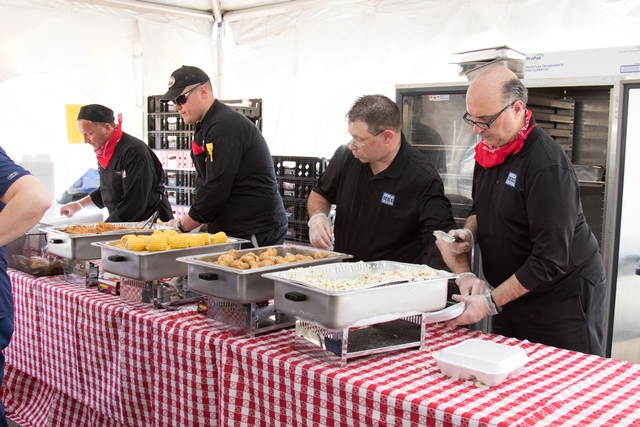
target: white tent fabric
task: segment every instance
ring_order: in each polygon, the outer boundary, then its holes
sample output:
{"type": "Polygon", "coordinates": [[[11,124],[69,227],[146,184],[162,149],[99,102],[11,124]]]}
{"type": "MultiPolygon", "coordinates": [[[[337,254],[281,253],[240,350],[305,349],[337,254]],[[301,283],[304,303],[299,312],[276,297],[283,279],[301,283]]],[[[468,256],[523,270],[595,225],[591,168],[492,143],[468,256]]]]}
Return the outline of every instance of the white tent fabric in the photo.
{"type": "Polygon", "coordinates": [[[67,144],[64,104],[102,103],[124,114],[124,130],[144,139],[146,96],[164,92],[170,72],[184,64],[200,66],[215,80],[219,99],[263,98],[263,132],[274,155],[331,156],[336,147],[346,140],[345,113],[357,96],[369,93],[382,93],[395,98],[395,84],[461,81],[453,53],[473,49],[505,45],[525,53],[532,53],[640,44],[640,0],[382,0],[272,1],[280,5],[268,6],[268,0],[220,0],[222,22],[213,22],[210,0],[164,0],[157,3],[194,10],[200,6],[202,19],[174,13],[136,10],[103,5],[67,0],[0,0],[0,145],[16,159],[26,153],[49,152],[56,163],[56,193],[60,193],[96,161],[88,146],[67,144]]]}

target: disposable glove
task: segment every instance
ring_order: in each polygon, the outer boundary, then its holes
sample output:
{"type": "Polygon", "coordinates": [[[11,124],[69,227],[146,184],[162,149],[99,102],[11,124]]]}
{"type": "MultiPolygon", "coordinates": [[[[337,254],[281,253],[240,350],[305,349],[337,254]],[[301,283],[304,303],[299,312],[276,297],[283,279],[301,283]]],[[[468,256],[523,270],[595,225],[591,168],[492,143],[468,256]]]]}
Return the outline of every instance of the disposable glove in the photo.
{"type": "Polygon", "coordinates": [[[464,228],[462,229],[454,229],[449,231],[448,234],[459,238],[462,242],[453,242],[449,244],[449,250],[456,254],[463,254],[469,252],[474,245],[474,241],[473,234],[469,229],[464,228]]]}
{"type": "Polygon", "coordinates": [[[60,208],[60,214],[67,217],[71,218],[76,213],[83,209],[83,206],[79,203],[81,202],[73,202],[65,205],[60,208]]]}
{"type": "Polygon", "coordinates": [[[170,228],[174,228],[174,229],[178,227],[178,225],[179,219],[171,219],[171,220],[163,224],[166,226],[170,228]]]}
{"type": "Polygon", "coordinates": [[[460,277],[456,281],[461,295],[467,295],[486,294],[492,290],[488,284],[484,280],[480,279],[473,273],[470,272],[460,273],[460,277]]]}
{"type": "Polygon", "coordinates": [[[456,301],[466,303],[466,309],[460,316],[447,322],[446,321],[447,326],[456,326],[473,324],[492,314],[492,310],[495,315],[495,306],[492,308],[487,294],[477,295],[454,295],[451,297],[456,301]]]}
{"type": "Polygon", "coordinates": [[[310,242],[314,247],[325,250],[333,250],[333,240],[330,220],[325,213],[319,213],[312,216],[308,221],[310,242]]]}

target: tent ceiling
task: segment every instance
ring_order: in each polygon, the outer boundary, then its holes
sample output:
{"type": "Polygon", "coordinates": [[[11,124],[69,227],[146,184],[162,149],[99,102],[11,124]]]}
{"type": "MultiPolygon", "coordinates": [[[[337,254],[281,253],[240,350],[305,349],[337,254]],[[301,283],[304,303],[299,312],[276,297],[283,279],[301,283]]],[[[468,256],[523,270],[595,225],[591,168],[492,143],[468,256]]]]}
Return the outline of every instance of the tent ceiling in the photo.
{"type": "Polygon", "coordinates": [[[143,0],[71,0],[72,3],[98,5],[121,8],[137,12],[160,12],[217,21],[233,22],[251,18],[311,9],[317,7],[325,7],[340,4],[354,3],[359,0],[143,0]]]}

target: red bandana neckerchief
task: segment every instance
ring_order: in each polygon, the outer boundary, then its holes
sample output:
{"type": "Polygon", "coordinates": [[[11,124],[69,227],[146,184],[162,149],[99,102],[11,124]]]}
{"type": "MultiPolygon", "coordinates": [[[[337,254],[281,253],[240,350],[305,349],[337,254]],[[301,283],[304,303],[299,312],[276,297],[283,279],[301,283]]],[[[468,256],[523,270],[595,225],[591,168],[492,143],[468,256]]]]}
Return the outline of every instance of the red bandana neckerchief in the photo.
{"type": "Polygon", "coordinates": [[[521,150],[524,145],[524,141],[533,128],[537,127],[537,123],[529,128],[529,124],[533,113],[529,110],[526,110],[526,115],[524,127],[519,132],[517,138],[511,142],[503,146],[492,146],[485,143],[484,138],[476,145],[474,158],[483,168],[487,169],[503,163],[508,155],[512,154],[515,155],[521,150]]]}
{"type": "Polygon", "coordinates": [[[113,156],[115,148],[122,136],[123,132],[121,127],[122,123],[122,114],[118,114],[118,122],[115,126],[114,132],[110,139],[99,149],[94,151],[95,154],[100,165],[103,169],[106,169],[110,162],[113,156]]]}

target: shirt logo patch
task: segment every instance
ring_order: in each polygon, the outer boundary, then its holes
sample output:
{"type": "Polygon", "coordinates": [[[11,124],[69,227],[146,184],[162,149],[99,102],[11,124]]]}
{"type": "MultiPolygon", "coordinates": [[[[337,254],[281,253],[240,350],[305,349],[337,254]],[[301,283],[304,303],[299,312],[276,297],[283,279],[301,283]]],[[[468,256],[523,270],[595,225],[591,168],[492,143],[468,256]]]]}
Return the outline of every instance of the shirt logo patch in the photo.
{"type": "Polygon", "coordinates": [[[517,174],[513,172],[509,172],[509,174],[505,182],[505,184],[515,188],[517,179],[517,174]]]}
{"type": "Polygon", "coordinates": [[[395,195],[385,192],[384,191],[381,200],[381,202],[390,206],[394,206],[395,195]]]}
{"type": "Polygon", "coordinates": [[[14,178],[20,173],[18,172],[14,172],[9,175],[8,174],[7,180],[11,181],[14,178]]]}

